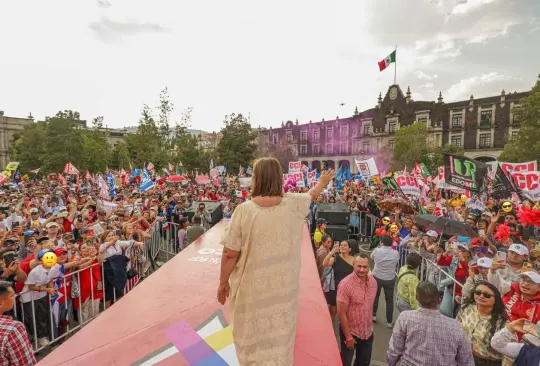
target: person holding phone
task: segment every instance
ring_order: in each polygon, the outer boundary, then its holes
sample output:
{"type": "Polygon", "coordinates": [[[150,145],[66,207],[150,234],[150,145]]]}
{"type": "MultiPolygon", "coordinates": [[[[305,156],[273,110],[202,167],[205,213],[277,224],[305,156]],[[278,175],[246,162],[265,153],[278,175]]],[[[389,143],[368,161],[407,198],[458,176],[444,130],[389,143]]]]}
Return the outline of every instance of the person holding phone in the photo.
{"type": "Polygon", "coordinates": [[[532,339],[526,335],[523,337],[524,343],[515,342],[516,335],[523,334],[525,333],[528,320],[524,318],[520,318],[511,322],[494,334],[491,340],[491,347],[502,354],[515,360],[513,364],[519,366],[540,365],[540,347],[537,346],[540,341],[535,335],[532,339]]]}

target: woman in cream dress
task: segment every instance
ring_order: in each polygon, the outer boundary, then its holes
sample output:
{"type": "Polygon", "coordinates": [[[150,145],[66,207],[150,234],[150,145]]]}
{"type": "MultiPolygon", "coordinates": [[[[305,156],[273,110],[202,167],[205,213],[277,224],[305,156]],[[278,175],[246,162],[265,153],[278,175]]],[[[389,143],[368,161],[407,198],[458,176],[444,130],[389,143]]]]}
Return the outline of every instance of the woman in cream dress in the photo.
{"type": "Polygon", "coordinates": [[[222,305],[230,295],[230,305],[229,310],[234,341],[240,365],[283,366],[293,365],[293,354],[297,321],[302,235],[310,204],[314,201],[334,176],[333,169],[322,174],[319,181],[308,193],[283,193],[283,174],[279,161],[273,158],[261,158],[254,163],[252,181],[252,199],[238,206],[234,212],[221,241],[224,248],[221,265],[220,283],[217,296],[222,305]]]}

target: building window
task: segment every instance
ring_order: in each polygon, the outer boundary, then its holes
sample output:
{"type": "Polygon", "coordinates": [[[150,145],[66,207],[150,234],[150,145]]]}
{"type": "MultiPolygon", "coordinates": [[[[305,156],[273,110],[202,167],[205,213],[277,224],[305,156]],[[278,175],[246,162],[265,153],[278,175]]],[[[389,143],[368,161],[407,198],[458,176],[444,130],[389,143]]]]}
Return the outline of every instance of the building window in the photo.
{"type": "Polygon", "coordinates": [[[390,149],[394,149],[395,147],[395,141],[393,140],[389,140],[388,145],[390,149]]]}
{"type": "Polygon", "coordinates": [[[269,143],[269,140],[270,136],[266,134],[265,137],[265,142],[268,143],[269,143]]]}
{"type": "Polygon", "coordinates": [[[319,146],[318,144],[314,144],[313,147],[313,155],[319,155],[320,151],[319,153],[319,146]]]}
{"type": "Polygon", "coordinates": [[[422,124],[427,127],[428,123],[428,118],[424,116],[420,117],[417,117],[417,122],[422,124]]]}
{"type": "Polygon", "coordinates": [[[487,126],[491,125],[492,121],[492,111],[490,108],[489,110],[485,110],[481,111],[480,116],[480,125],[483,126],[487,126]]]}
{"type": "Polygon", "coordinates": [[[326,144],[326,153],[329,154],[333,154],[333,146],[330,142],[330,144],[326,144]]]}
{"type": "Polygon", "coordinates": [[[286,138],[287,138],[287,142],[290,143],[292,142],[292,135],[291,133],[287,133],[286,138]]]}
{"type": "Polygon", "coordinates": [[[307,145],[301,145],[300,148],[300,155],[304,156],[307,155],[307,145]]]}
{"type": "Polygon", "coordinates": [[[340,154],[342,154],[346,155],[348,153],[347,150],[347,142],[342,142],[340,145],[340,154]]]}
{"type": "Polygon", "coordinates": [[[369,125],[364,125],[364,129],[363,127],[364,133],[363,131],[364,136],[369,136],[370,134],[371,126],[369,125]]]}
{"type": "Polygon", "coordinates": [[[514,105],[514,107],[512,109],[512,124],[519,124],[519,119],[515,114],[519,108],[519,105],[514,105]]]}
{"type": "Polygon", "coordinates": [[[512,131],[511,136],[513,138],[517,137],[518,133],[518,131],[512,131]]]}
{"type": "Polygon", "coordinates": [[[395,122],[389,122],[389,133],[395,133],[396,131],[396,127],[397,123],[395,122]]]}
{"type": "Polygon", "coordinates": [[[278,144],[278,134],[273,134],[272,139],[272,143],[274,144],[278,144]]]}
{"type": "Polygon", "coordinates": [[[460,147],[462,146],[462,139],[460,135],[456,135],[458,136],[451,136],[451,140],[450,143],[455,146],[460,147]]]}
{"type": "Polygon", "coordinates": [[[462,127],[462,114],[454,114],[452,115],[451,126],[453,128],[458,128],[462,127]]]}
{"type": "Polygon", "coordinates": [[[319,140],[319,130],[317,129],[315,130],[313,130],[313,139],[315,140],[319,140]]]}
{"type": "Polygon", "coordinates": [[[369,153],[370,149],[370,142],[364,142],[363,145],[363,153],[369,153]]]}
{"type": "Polygon", "coordinates": [[[346,138],[348,134],[348,127],[346,126],[342,126],[340,130],[340,137],[342,138],[346,138]]]}
{"type": "Polygon", "coordinates": [[[491,133],[483,133],[485,134],[480,134],[479,145],[480,148],[490,148],[491,146],[491,133]]]}
{"type": "Polygon", "coordinates": [[[307,131],[301,131],[301,133],[300,137],[302,142],[306,142],[307,140],[307,131]]]}
{"type": "Polygon", "coordinates": [[[332,139],[333,137],[333,129],[334,128],[330,127],[326,129],[326,138],[328,139],[332,139]]]}

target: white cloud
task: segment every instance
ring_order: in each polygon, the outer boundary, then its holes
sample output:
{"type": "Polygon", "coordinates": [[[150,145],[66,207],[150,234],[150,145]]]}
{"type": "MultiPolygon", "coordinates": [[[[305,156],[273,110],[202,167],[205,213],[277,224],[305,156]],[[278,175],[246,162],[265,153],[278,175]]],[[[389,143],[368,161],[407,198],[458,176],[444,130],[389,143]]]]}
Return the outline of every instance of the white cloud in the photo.
{"type": "Polygon", "coordinates": [[[433,80],[438,78],[438,75],[436,74],[429,75],[424,72],[425,71],[419,70],[415,72],[415,75],[421,80],[433,80]]]}
{"type": "Polygon", "coordinates": [[[493,72],[479,76],[475,76],[464,79],[450,86],[444,95],[447,100],[451,101],[467,99],[471,94],[477,97],[492,95],[495,93],[499,93],[504,89],[509,87],[516,84],[516,78],[506,75],[500,74],[496,72],[493,72]]]}
{"type": "Polygon", "coordinates": [[[454,15],[460,15],[468,13],[478,8],[493,2],[497,1],[499,0],[462,0],[458,2],[458,4],[452,9],[451,14],[454,15]]]}

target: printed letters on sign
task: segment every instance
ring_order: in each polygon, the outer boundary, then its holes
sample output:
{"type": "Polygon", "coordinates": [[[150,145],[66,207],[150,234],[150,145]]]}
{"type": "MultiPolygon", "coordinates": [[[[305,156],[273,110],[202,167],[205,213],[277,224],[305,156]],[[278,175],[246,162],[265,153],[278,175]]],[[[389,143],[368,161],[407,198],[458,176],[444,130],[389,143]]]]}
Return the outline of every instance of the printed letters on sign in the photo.
{"type": "Polygon", "coordinates": [[[519,173],[515,172],[517,173],[512,173],[512,177],[514,178],[518,185],[521,189],[530,191],[534,191],[538,189],[540,185],[539,178],[539,172],[531,172],[519,173]]]}
{"type": "Polygon", "coordinates": [[[301,162],[299,161],[295,162],[289,162],[289,171],[292,172],[299,171],[301,167],[301,162]]]}
{"type": "Polygon", "coordinates": [[[535,161],[530,161],[532,162],[516,163],[510,163],[500,162],[499,164],[501,168],[505,174],[511,173],[524,172],[531,172],[536,171],[537,167],[537,165],[535,161]]]}
{"type": "Polygon", "coordinates": [[[396,180],[399,186],[414,186],[418,187],[417,179],[415,177],[407,176],[401,176],[403,175],[396,177],[396,180]]]}
{"type": "Polygon", "coordinates": [[[370,171],[369,166],[367,163],[358,163],[358,168],[362,175],[370,175],[370,171]]]}

